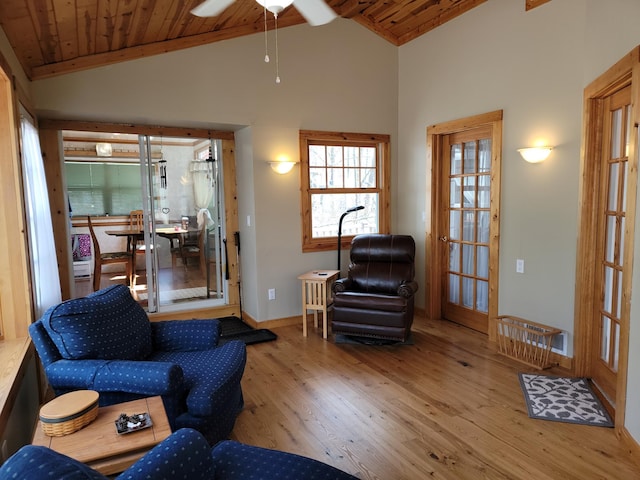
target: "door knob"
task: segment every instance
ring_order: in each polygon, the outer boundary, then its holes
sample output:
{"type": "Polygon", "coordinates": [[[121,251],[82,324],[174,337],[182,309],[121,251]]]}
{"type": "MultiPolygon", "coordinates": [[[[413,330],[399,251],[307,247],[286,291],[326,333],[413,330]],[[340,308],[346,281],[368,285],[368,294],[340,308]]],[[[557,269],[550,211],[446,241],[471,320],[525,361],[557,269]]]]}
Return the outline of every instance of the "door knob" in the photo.
{"type": "Polygon", "coordinates": [[[446,242],[448,241],[448,237],[446,235],[444,236],[439,237],[439,240],[443,241],[441,242],[446,242]]]}

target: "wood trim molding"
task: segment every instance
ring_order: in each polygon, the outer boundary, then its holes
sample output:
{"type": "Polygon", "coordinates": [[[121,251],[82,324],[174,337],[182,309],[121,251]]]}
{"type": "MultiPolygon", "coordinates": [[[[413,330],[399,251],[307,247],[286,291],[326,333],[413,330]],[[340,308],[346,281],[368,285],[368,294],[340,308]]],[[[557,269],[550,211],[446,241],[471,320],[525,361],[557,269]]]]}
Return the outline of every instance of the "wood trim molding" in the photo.
{"type": "Polygon", "coordinates": [[[526,0],[525,3],[525,10],[528,11],[549,2],[551,0],[526,0]]]}

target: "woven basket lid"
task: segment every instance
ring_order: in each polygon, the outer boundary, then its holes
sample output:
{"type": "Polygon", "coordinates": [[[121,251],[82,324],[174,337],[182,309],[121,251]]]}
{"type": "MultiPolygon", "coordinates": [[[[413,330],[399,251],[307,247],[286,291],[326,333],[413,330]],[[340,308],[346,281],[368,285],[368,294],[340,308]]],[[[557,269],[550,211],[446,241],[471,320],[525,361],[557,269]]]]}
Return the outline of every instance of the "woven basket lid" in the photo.
{"type": "Polygon", "coordinates": [[[98,400],[99,396],[98,392],[90,390],[80,390],[67,393],[55,398],[41,407],[39,414],[41,420],[45,422],[58,422],[73,418],[91,409],[98,404],[98,400]]]}

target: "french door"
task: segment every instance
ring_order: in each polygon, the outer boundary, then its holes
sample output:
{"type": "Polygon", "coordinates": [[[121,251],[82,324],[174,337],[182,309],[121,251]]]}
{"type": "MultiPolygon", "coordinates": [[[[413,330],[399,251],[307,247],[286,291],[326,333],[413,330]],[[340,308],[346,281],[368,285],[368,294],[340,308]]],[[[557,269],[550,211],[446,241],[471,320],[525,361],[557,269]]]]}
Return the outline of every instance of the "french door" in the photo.
{"type": "Polygon", "coordinates": [[[590,363],[592,380],[613,405],[615,404],[621,335],[622,313],[623,273],[628,266],[624,262],[627,191],[627,183],[629,175],[629,150],[631,130],[631,87],[627,86],[603,99],[603,136],[600,171],[601,179],[599,198],[596,276],[594,298],[598,298],[594,320],[590,363]]]}
{"type": "Polygon", "coordinates": [[[497,332],[495,322],[498,310],[501,151],[502,147],[502,110],[482,114],[433,125],[427,128],[427,146],[432,163],[427,170],[427,180],[431,190],[431,229],[428,235],[426,256],[427,260],[426,311],[429,318],[444,318],[488,334],[490,340],[495,340],[497,332]]]}
{"type": "Polygon", "coordinates": [[[444,164],[442,171],[443,199],[444,210],[442,211],[440,235],[442,269],[442,317],[486,333],[488,330],[489,280],[491,181],[491,164],[492,154],[491,127],[485,126],[444,136],[442,149],[444,164]]]}

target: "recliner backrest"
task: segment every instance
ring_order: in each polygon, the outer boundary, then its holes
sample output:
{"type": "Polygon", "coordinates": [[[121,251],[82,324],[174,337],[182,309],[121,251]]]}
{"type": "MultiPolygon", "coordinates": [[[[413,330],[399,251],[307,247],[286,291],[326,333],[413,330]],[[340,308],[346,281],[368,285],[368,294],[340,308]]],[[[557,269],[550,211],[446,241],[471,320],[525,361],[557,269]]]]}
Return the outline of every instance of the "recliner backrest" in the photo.
{"type": "Polygon", "coordinates": [[[415,243],[412,237],[408,235],[367,234],[354,237],[351,244],[350,261],[348,276],[352,281],[356,290],[369,293],[381,293],[396,294],[400,285],[404,282],[413,281],[415,274],[415,243]]]}

